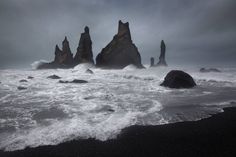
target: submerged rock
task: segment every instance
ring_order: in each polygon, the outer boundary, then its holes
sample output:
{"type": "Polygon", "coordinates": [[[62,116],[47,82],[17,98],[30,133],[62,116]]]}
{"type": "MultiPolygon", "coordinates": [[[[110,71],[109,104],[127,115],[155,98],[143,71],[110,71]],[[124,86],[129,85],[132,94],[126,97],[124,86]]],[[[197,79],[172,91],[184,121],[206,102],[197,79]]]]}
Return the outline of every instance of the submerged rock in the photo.
{"type": "Polygon", "coordinates": [[[166,76],[163,83],[161,83],[161,86],[163,86],[171,88],[190,88],[196,86],[196,84],[193,79],[189,74],[179,70],[173,70],[169,72],[166,76]]]}
{"type": "Polygon", "coordinates": [[[200,72],[204,72],[202,73],[207,72],[222,72],[218,69],[214,68],[207,68],[209,69],[205,68],[201,68],[200,71],[200,72]]]}
{"type": "Polygon", "coordinates": [[[28,75],[28,79],[33,79],[35,77],[29,76],[28,75]]]}
{"type": "Polygon", "coordinates": [[[17,89],[20,90],[26,90],[27,88],[22,86],[18,86],[17,89]]]}
{"type": "Polygon", "coordinates": [[[27,80],[23,79],[18,82],[29,82],[27,80]]]}
{"type": "Polygon", "coordinates": [[[135,45],[132,41],[129,27],[129,23],[123,23],[119,21],[118,33],[114,36],[112,41],[104,48],[102,50],[97,56],[96,59],[96,64],[98,67],[109,68],[117,68],[121,69],[127,66],[128,65],[132,64],[138,67],[139,68],[143,68],[143,66],[141,63],[141,57],[136,46],[135,45]]]}
{"type": "Polygon", "coordinates": [[[155,60],[154,59],[152,56],[150,59],[150,67],[153,67],[154,65],[155,60]]]}
{"type": "Polygon", "coordinates": [[[67,81],[59,80],[59,83],[88,83],[88,81],[84,80],[75,79],[72,81],[67,81]]]}
{"type": "Polygon", "coordinates": [[[92,47],[92,43],[89,31],[89,27],[86,26],[84,29],[84,33],[82,33],[80,39],[79,44],[77,50],[77,52],[74,58],[75,64],[86,63],[90,63],[94,64],[93,58],[92,47]]]}
{"type": "Polygon", "coordinates": [[[167,64],[165,58],[166,46],[163,40],[161,42],[161,52],[159,58],[159,63],[158,61],[157,66],[167,66],[167,64]]]}
{"type": "Polygon", "coordinates": [[[86,73],[90,74],[94,74],[94,72],[92,70],[88,69],[87,68],[86,73]]]}
{"type": "Polygon", "coordinates": [[[54,79],[58,79],[62,78],[56,75],[51,75],[46,78],[54,79]]]}

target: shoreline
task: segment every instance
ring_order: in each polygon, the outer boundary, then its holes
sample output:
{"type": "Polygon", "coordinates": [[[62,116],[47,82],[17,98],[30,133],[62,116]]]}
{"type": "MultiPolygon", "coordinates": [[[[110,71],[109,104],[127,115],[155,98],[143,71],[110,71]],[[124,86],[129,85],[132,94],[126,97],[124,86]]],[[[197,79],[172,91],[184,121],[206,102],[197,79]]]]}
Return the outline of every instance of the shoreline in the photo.
{"type": "Polygon", "coordinates": [[[214,157],[218,156],[223,157],[236,157],[236,107],[230,107],[228,108],[224,108],[224,112],[213,115],[211,117],[197,121],[189,121],[153,126],[132,126],[123,129],[120,135],[115,139],[104,141],[100,141],[93,139],[86,139],[69,141],[57,145],[47,146],[41,146],[34,148],[27,148],[23,150],[19,150],[10,152],[5,152],[0,149],[0,157],[92,157],[97,156],[102,157],[107,156],[111,157],[114,156],[141,157],[156,156],[160,157],[179,156],[197,157],[210,156],[214,157]]]}

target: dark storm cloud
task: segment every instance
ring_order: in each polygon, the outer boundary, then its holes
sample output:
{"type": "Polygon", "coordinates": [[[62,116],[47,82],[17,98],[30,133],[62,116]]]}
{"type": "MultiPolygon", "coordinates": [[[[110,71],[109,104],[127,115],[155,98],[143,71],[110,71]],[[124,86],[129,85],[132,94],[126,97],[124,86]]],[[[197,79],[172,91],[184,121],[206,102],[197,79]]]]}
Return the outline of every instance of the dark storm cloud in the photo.
{"type": "Polygon", "coordinates": [[[144,63],[148,63],[151,56],[157,57],[159,54],[159,45],[161,40],[164,39],[167,45],[167,59],[169,63],[204,64],[208,63],[217,64],[234,63],[236,58],[236,48],[235,44],[236,38],[236,20],[234,19],[236,14],[236,4],[235,0],[178,0],[172,1],[166,0],[89,0],[12,0],[1,0],[0,3],[0,66],[24,64],[27,65],[36,60],[43,59],[52,60],[54,48],[56,44],[60,44],[66,34],[70,42],[73,53],[75,53],[78,43],[80,35],[86,25],[90,26],[91,37],[93,41],[93,48],[95,57],[101,50],[112,38],[117,31],[117,26],[118,20],[129,21],[133,40],[140,52],[144,63]]]}

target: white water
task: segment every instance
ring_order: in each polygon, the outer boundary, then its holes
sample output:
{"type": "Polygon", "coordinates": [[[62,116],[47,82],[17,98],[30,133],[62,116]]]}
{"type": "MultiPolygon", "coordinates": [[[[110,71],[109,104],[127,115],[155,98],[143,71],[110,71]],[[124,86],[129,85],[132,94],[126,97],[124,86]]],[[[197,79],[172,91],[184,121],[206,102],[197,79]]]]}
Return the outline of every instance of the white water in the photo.
{"type": "Polygon", "coordinates": [[[200,73],[198,68],[186,69],[181,69],[192,75],[198,85],[197,87],[190,89],[171,89],[159,86],[168,72],[175,68],[151,68],[139,70],[133,66],[129,66],[121,70],[101,70],[89,65],[79,65],[73,69],[39,70],[0,70],[0,148],[9,151],[23,149],[28,146],[33,147],[41,145],[54,145],[68,140],[84,138],[95,138],[99,140],[105,140],[115,138],[123,128],[133,125],[157,125],[182,121],[197,120],[210,116],[211,114],[221,112],[223,107],[234,105],[236,101],[236,69],[221,69],[222,73],[200,73]],[[53,74],[63,77],[60,80],[84,79],[90,83],[84,84],[61,84],[57,82],[60,81],[46,78],[53,74]],[[84,73],[89,67],[95,74],[84,73]],[[17,86],[23,86],[28,88],[25,90],[18,90],[17,86]],[[28,82],[20,82],[18,81],[25,78],[28,82]],[[28,76],[33,76],[33,79],[27,79],[28,76]]]}

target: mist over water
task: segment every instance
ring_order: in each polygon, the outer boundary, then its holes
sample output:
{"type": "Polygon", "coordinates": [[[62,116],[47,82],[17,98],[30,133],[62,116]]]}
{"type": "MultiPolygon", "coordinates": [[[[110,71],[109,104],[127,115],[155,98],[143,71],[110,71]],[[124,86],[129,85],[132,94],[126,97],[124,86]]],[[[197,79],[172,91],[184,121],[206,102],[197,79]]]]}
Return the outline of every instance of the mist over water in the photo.
{"type": "MultiPolygon", "coordinates": [[[[123,128],[133,125],[158,125],[183,121],[193,121],[208,117],[215,113],[222,112],[222,108],[228,106],[234,106],[236,101],[235,97],[236,93],[236,70],[233,68],[220,68],[221,73],[200,73],[198,68],[194,67],[182,68],[178,67],[137,69],[134,66],[130,65],[121,70],[102,70],[88,64],[81,64],[71,69],[37,70],[14,70],[6,69],[0,71],[0,132],[0,149],[11,150],[23,149],[28,146],[33,147],[41,145],[54,145],[68,140],[93,138],[104,141],[115,137],[120,133],[123,128]],[[159,86],[168,72],[173,69],[180,69],[185,71],[192,75],[198,86],[191,89],[172,89],[159,86]],[[87,80],[88,84],[62,84],[57,82],[60,81],[46,78],[53,74],[60,76],[62,80],[70,81],[74,79],[80,79],[87,80]],[[85,72],[89,67],[95,74],[89,74],[85,72]],[[18,90],[17,86],[22,86],[28,88],[25,90],[18,90]],[[18,82],[25,78],[28,82],[18,82]],[[28,75],[34,77],[33,79],[27,79],[28,75]]],[[[37,66],[39,62],[32,65],[37,66]]]]}

